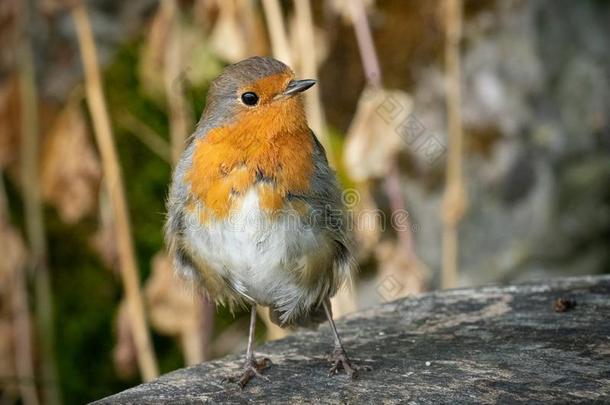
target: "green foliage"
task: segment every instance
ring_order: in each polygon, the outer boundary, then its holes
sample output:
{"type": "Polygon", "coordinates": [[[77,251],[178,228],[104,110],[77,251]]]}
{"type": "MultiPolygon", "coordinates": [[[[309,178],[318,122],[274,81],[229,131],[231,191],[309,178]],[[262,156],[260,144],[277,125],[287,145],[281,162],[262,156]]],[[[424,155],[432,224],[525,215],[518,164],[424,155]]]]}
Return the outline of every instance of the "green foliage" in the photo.
{"type": "Polygon", "coordinates": [[[339,130],[329,125],[326,132],[329,144],[326,151],[329,159],[334,169],[336,170],[339,181],[344,188],[347,189],[355,187],[354,183],[350,178],[343,163],[343,155],[345,140],[345,136],[339,130]]]}
{"type": "Polygon", "coordinates": [[[52,272],[55,310],[56,336],[56,350],[61,388],[66,403],[85,403],[136,384],[136,379],[121,381],[117,376],[113,366],[112,351],[115,342],[114,323],[117,307],[121,294],[120,280],[96,258],[96,253],[90,248],[89,239],[95,228],[94,221],[87,221],[76,226],[67,226],[60,221],[54,213],[48,212],[46,216],[48,225],[50,266],[52,272]]]}
{"type": "MultiPolygon", "coordinates": [[[[91,238],[97,228],[97,218],[93,217],[73,226],[62,224],[55,211],[48,209],[46,215],[56,314],[57,353],[61,387],[66,403],[86,403],[125,389],[138,383],[139,375],[127,380],[120,380],[114,368],[112,351],[116,341],[116,318],[123,293],[120,277],[102,264],[91,246],[91,238]]],[[[151,258],[163,248],[162,228],[164,220],[164,204],[171,173],[170,165],[152,152],[133,135],[115,122],[119,114],[126,111],[138,119],[163,138],[168,139],[168,118],[161,106],[142,92],[137,73],[140,41],[121,46],[113,62],[104,70],[104,84],[124,181],[131,219],[134,243],[142,281],[149,277],[151,258]]],[[[161,372],[168,372],[184,365],[181,350],[174,338],[152,334],[161,372]]],[[[193,102],[193,111],[200,112],[203,105],[204,88],[188,88],[188,100],[193,102]]]]}

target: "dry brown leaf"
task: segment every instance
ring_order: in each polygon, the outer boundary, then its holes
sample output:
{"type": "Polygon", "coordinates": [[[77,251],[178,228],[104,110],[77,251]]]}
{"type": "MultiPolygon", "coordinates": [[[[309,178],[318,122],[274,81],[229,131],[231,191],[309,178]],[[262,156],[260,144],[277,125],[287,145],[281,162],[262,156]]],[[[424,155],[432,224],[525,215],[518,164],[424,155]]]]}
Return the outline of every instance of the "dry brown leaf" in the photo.
{"type": "Polygon", "coordinates": [[[186,88],[200,86],[208,82],[220,73],[222,65],[212,50],[202,27],[195,22],[182,18],[175,14],[180,12],[179,8],[160,4],[151,24],[146,41],[141,51],[138,72],[143,90],[155,100],[165,103],[167,98],[166,93],[167,88],[164,77],[165,65],[168,58],[168,49],[175,50],[167,47],[173,47],[177,49],[178,58],[169,59],[178,64],[177,72],[171,80],[170,90],[180,91],[181,86],[186,88]]]}
{"type": "Polygon", "coordinates": [[[242,25],[245,39],[247,44],[246,53],[245,57],[270,54],[271,50],[267,34],[268,33],[263,14],[258,12],[256,7],[256,3],[249,0],[237,0],[237,2],[239,13],[239,19],[242,25]]]}
{"type": "Polygon", "coordinates": [[[186,81],[186,88],[191,87],[200,87],[212,80],[221,73],[223,67],[222,63],[206,38],[201,28],[193,25],[183,25],[180,32],[181,50],[182,50],[181,57],[184,67],[180,76],[174,80],[181,80],[186,81]]]}
{"type": "Polygon", "coordinates": [[[107,192],[102,186],[99,196],[99,208],[98,229],[91,238],[90,242],[93,248],[98,254],[106,267],[115,271],[118,273],[119,269],[118,247],[116,241],[116,232],[114,228],[114,221],[111,206],[107,192]]]}
{"type": "Polygon", "coordinates": [[[0,246],[2,247],[1,251],[0,266],[0,294],[11,289],[12,281],[12,273],[18,269],[23,268],[26,258],[26,253],[25,246],[21,237],[17,231],[11,226],[0,220],[0,246]]]}
{"type": "Polygon", "coordinates": [[[22,2],[13,0],[0,1],[0,44],[3,44],[0,48],[0,71],[4,77],[13,70],[17,62],[18,52],[16,52],[15,45],[20,38],[19,33],[20,10],[22,7],[22,2]]]}
{"type": "Polygon", "coordinates": [[[245,58],[247,53],[247,42],[243,31],[241,22],[239,20],[239,15],[237,6],[233,0],[227,0],[218,2],[219,10],[219,15],[213,30],[210,35],[210,45],[217,55],[222,59],[230,63],[236,62],[245,58]]]}
{"type": "Polygon", "coordinates": [[[77,99],[72,99],[57,118],[52,128],[46,137],[43,147],[41,170],[42,195],[44,199],[54,205],[57,209],[61,219],[67,223],[74,223],[93,211],[96,205],[101,175],[101,169],[99,159],[92,144],[87,124],[77,99]]]}
{"type": "Polygon", "coordinates": [[[416,294],[425,291],[426,285],[431,273],[430,269],[416,256],[414,255],[409,259],[403,247],[398,240],[388,240],[379,243],[375,249],[375,255],[378,262],[378,292],[383,300],[387,301],[397,299],[412,294],[416,294]],[[391,286],[389,288],[383,287],[385,283],[391,286]]]}
{"type": "Polygon", "coordinates": [[[267,36],[267,31],[261,14],[257,12],[252,1],[248,0],[223,0],[215,2],[218,8],[218,16],[209,37],[209,45],[214,54],[225,62],[233,63],[253,55],[264,55],[270,52],[267,36]]]}
{"type": "MultiPolygon", "coordinates": [[[[148,311],[152,326],[160,333],[179,337],[182,342],[187,364],[194,364],[202,361],[204,356],[203,347],[207,338],[202,335],[202,298],[194,291],[194,286],[175,275],[171,261],[164,252],[158,252],[152,260],[152,274],[146,282],[144,292],[148,311]]],[[[205,314],[207,316],[213,316],[213,312],[205,314]]],[[[207,329],[212,329],[210,324],[207,329]]]]}
{"type": "Polygon", "coordinates": [[[371,178],[377,178],[385,176],[389,170],[396,154],[400,149],[405,147],[400,131],[412,108],[412,99],[407,93],[397,90],[386,90],[369,87],[364,90],[359,100],[356,113],[348,130],[344,154],[345,167],[352,178],[357,181],[365,181],[371,178]]]}
{"type": "MultiPolygon", "coordinates": [[[[11,320],[4,317],[5,316],[0,316],[0,375],[5,376],[13,376],[17,374],[14,365],[14,353],[15,353],[12,336],[13,336],[13,326],[11,320]]],[[[16,384],[8,384],[4,385],[7,389],[7,396],[14,399],[18,396],[16,384]]],[[[6,403],[16,403],[12,401],[6,403]]],[[[3,298],[0,302],[4,300],[3,298]]]]}
{"type": "MultiPolygon", "coordinates": [[[[25,246],[19,233],[8,223],[5,208],[0,200],[0,376],[13,376],[18,374],[15,367],[16,353],[15,337],[18,331],[16,327],[15,310],[14,302],[17,297],[15,288],[19,287],[17,280],[17,272],[24,271],[24,266],[27,256],[25,246]]],[[[10,395],[18,395],[16,391],[10,395]]],[[[12,387],[17,389],[17,384],[12,387]]]]}
{"type": "Polygon", "coordinates": [[[19,156],[19,135],[20,131],[19,124],[19,98],[17,82],[14,76],[11,76],[0,82],[0,168],[4,169],[11,164],[14,163],[19,156]]]}
{"type": "Polygon", "coordinates": [[[116,371],[120,378],[127,379],[136,375],[137,369],[137,354],[131,330],[131,318],[128,311],[127,302],[123,299],[120,304],[116,321],[116,343],[113,352],[113,360],[116,371]]]}
{"type": "Polygon", "coordinates": [[[194,324],[198,323],[197,308],[194,291],[188,291],[189,288],[185,282],[174,274],[171,262],[167,255],[160,252],[155,255],[152,261],[152,273],[146,283],[145,290],[145,296],[150,315],[152,325],[161,333],[171,335],[177,335],[194,324]]]}
{"type": "Polygon", "coordinates": [[[170,28],[170,19],[160,3],[158,9],[153,18],[144,46],[142,46],[138,66],[138,75],[144,91],[149,95],[160,99],[164,93],[163,68],[163,64],[170,28]]]}
{"type": "Polygon", "coordinates": [[[358,247],[358,260],[362,261],[369,257],[381,237],[382,229],[384,224],[383,213],[377,206],[367,185],[360,185],[356,191],[358,198],[353,207],[347,206],[354,219],[354,234],[358,247]]]}
{"type": "MultiPolygon", "coordinates": [[[[324,62],[328,56],[329,50],[329,42],[327,32],[323,29],[315,26],[313,27],[314,41],[313,47],[315,51],[316,66],[320,67],[324,62]]],[[[302,66],[302,53],[298,51],[301,46],[299,36],[298,26],[296,18],[294,16],[290,19],[289,42],[291,50],[292,66],[298,74],[299,72],[298,67],[302,66]]]]}
{"type": "MultiPolygon", "coordinates": [[[[20,271],[24,268],[27,258],[27,253],[25,245],[20,234],[9,222],[7,200],[4,188],[2,183],[0,183],[0,213],[0,300],[11,291],[13,287],[13,279],[15,271],[20,271]]],[[[0,305],[0,312],[10,307],[10,305],[0,305]]]]}

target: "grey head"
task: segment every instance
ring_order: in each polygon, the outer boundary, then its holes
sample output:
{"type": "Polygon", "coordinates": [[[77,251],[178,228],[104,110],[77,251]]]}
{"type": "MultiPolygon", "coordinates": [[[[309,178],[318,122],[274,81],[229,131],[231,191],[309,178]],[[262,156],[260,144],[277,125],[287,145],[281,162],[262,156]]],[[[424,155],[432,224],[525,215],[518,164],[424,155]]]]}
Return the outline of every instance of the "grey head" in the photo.
{"type": "Polygon", "coordinates": [[[288,99],[306,90],[315,84],[315,80],[295,80],[294,72],[285,64],[271,57],[265,57],[255,56],[228,66],[223,71],[211,84],[207,96],[206,106],[199,123],[195,136],[204,134],[211,128],[230,124],[238,114],[270,106],[272,103],[288,99]]]}

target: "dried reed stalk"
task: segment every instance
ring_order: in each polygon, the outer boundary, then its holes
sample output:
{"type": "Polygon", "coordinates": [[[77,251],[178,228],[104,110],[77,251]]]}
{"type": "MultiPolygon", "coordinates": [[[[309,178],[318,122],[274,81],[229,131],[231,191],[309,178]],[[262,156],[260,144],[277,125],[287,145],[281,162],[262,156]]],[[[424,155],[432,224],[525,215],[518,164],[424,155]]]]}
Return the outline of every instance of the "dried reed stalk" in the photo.
{"type": "Polygon", "coordinates": [[[352,15],[352,19],[363,66],[368,84],[380,88],[382,84],[381,71],[379,62],[367,17],[365,8],[362,0],[352,0],[351,7],[352,15]]]}
{"type": "MultiPolygon", "coordinates": [[[[378,88],[382,88],[382,78],[380,65],[371,32],[366,15],[366,11],[362,0],[352,0],[352,19],[354,26],[357,41],[366,78],[369,85],[378,88]]],[[[401,190],[400,181],[400,174],[397,166],[397,162],[393,162],[384,185],[384,189],[388,197],[393,212],[406,211],[406,203],[401,190]]],[[[399,239],[403,247],[406,258],[409,262],[414,258],[414,254],[411,231],[411,226],[404,226],[397,230],[399,239]]]]}
{"type": "MultiPolygon", "coordinates": [[[[393,212],[398,212],[405,209],[406,203],[402,195],[398,165],[394,162],[391,166],[387,177],[384,186],[385,191],[388,196],[390,207],[393,212]]],[[[397,233],[399,243],[403,246],[405,257],[408,263],[410,263],[416,258],[414,252],[412,235],[410,230],[412,229],[411,222],[408,217],[404,217],[401,229],[408,229],[397,233]]]]}
{"type": "Polygon", "coordinates": [[[205,361],[210,359],[211,353],[212,337],[214,328],[215,304],[214,302],[199,294],[200,314],[200,323],[199,328],[201,332],[200,339],[197,343],[201,349],[201,361],[205,361]]]}
{"type": "Polygon", "coordinates": [[[102,87],[102,81],[99,70],[94,39],[86,9],[82,1],[75,1],[71,11],[76,27],[77,36],[84,68],[87,100],[93,123],[95,136],[100,151],[105,179],[105,183],[110,197],[114,215],[117,245],[122,279],[132,322],[132,328],[140,371],[144,380],[148,381],[158,376],[159,372],[146,321],[143,300],[139,282],[138,269],[134,253],[130,222],[120,169],[112,132],[102,87]]]}
{"type": "Polygon", "coordinates": [[[44,382],[42,389],[44,402],[53,405],[61,403],[61,398],[54,349],[55,349],[52,293],[49,273],[47,263],[47,248],[41,198],[41,192],[39,174],[39,152],[38,99],[35,78],[31,40],[28,30],[30,12],[28,2],[24,2],[21,8],[20,29],[20,36],[18,51],[20,103],[20,112],[22,139],[21,150],[21,175],[25,208],[25,218],[27,233],[30,249],[30,260],[28,264],[33,273],[35,289],[35,304],[38,342],[40,349],[42,374],[44,382]]]}
{"type": "Polygon", "coordinates": [[[267,24],[269,31],[271,44],[274,57],[290,66],[292,65],[291,54],[281,9],[280,4],[278,0],[262,0],[262,3],[267,24]]]}
{"type": "MultiPolygon", "coordinates": [[[[164,85],[169,108],[170,133],[172,162],[174,167],[178,162],[185,145],[192,119],[192,114],[184,96],[184,64],[182,60],[182,42],[180,36],[181,31],[180,22],[180,11],[177,3],[173,0],[163,0],[161,6],[169,25],[169,29],[165,46],[164,71],[164,85]]],[[[207,359],[213,329],[214,303],[207,300],[200,294],[195,294],[193,298],[197,307],[197,314],[198,320],[197,324],[187,330],[182,331],[181,338],[185,358],[188,365],[198,364],[207,359]]]]}
{"type": "Polygon", "coordinates": [[[446,185],[443,204],[443,235],[442,288],[451,288],[457,286],[458,274],[458,237],[457,232],[458,224],[464,214],[466,203],[466,199],[462,176],[463,137],[461,111],[461,94],[460,83],[461,77],[459,48],[462,29],[462,0],[445,0],[445,9],[446,40],[445,45],[446,81],[446,101],[449,139],[447,168],[446,173],[446,185]]]}
{"type": "Polygon", "coordinates": [[[172,162],[176,164],[184,148],[186,139],[188,135],[191,118],[189,109],[185,100],[184,93],[184,82],[182,56],[182,42],[180,38],[181,27],[180,26],[180,11],[175,0],[164,0],[161,4],[162,10],[168,23],[169,29],[167,33],[165,46],[163,75],[165,91],[169,108],[169,116],[172,162]]]}
{"type": "MultiPolygon", "coordinates": [[[[317,61],[315,52],[314,27],[312,16],[310,0],[294,0],[294,4],[296,17],[296,24],[300,56],[299,74],[304,78],[318,80],[317,67],[317,61]]],[[[314,86],[305,93],[306,110],[310,126],[325,147],[329,150],[330,144],[327,139],[325,119],[320,97],[320,91],[319,86],[314,86]]],[[[329,155],[332,159],[333,154],[329,152],[329,155]]]]}

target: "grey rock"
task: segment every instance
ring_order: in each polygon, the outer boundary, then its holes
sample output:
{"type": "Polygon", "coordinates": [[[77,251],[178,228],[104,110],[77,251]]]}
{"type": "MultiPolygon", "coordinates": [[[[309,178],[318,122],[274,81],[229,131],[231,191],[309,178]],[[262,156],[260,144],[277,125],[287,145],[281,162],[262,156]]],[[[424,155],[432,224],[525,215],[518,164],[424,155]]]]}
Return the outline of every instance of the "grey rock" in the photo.
{"type": "MultiPolygon", "coordinates": [[[[542,0],[537,2],[507,1],[497,2],[466,21],[462,55],[462,101],[465,145],[464,176],[469,205],[459,228],[460,256],[460,285],[476,285],[498,281],[514,281],[571,274],[593,274],[607,272],[610,260],[607,250],[610,232],[610,195],[607,188],[610,183],[610,55],[602,42],[610,36],[610,6],[604,2],[583,2],[542,0]]],[[[430,182],[431,173],[443,173],[444,158],[430,165],[416,149],[407,152],[415,163],[417,173],[404,181],[406,204],[414,223],[421,224],[421,229],[414,233],[414,244],[419,256],[434,272],[433,285],[438,283],[441,265],[440,251],[442,228],[441,204],[443,191],[442,181],[430,182]]],[[[440,63],[423,68],[414,90],[414,114],[430,135],[437,136],[446,143],[445,96],[443,85],[443,67],[440,63]]]]}
{"type": "Polygon", "coordinates": [[[242,357],[233,356],[169,373],[156,380],[100,400],[94,404],[254,403],[425,403],[606,402],[610,399],[610,276],[592,276],[500,287],[496,286],[435,292],[399,300],[343,318],[337,324],[347,349],[358,364],[371,366],[373,370],[361,372],[358,379],[350,381],[343,375],[328,377],[325,355],[331,347],[331,334],[327,325],[316,331],[302,331],[285,339],[268,343],[258,348],[256,354],[270,358],[274,364],[265,373],[272,381],[254,380],[242,391],[234,384],[221,382],[222,377],[240,370],[242,357]],[[576,306],[564,312],[556,312],[554,305],[559,297],[575,302],[576,306]]]}

